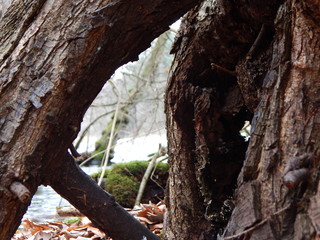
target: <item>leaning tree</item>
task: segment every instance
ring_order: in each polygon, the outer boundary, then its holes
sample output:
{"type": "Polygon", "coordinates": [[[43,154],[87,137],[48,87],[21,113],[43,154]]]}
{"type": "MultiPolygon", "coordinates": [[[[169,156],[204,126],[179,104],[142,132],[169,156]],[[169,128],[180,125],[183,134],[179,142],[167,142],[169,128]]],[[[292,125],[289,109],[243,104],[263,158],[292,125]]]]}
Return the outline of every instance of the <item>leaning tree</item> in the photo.
{"type": "Polygon", "coordinates": [[[194,0],[160,0],[152,1],[138,0],[99,0],[95,1],[83,0],[72,1],[58,0],[16,0],[12,1],[4,1],[6,9],[3,14],[0,24],[0,181],[0,239],[9,240],[19,225],[32,196],[40,184],[49,185],[91,219],[95,225],[116,239],[159,239],[136,221],[121,208],[110,195],[100,189],[77,167],[67,150],[78,133],[83,115],[106,81],[117,68],[127,62],[137,59],[138,54],[149,46],[151,41],[167,29],[176,20],[200,1],[194,0]]]}
{"type": "Polygon", "coordinates": [[[320,79],[320,1],[283,1],[227,1],[219,0],[204,2],[185,16],[179,35],[172,49],[175,57],[166,91],[166,106],[170,167],[166,204],[168,209],[165,233],[167,239],[297,239],[318,239],[320,234],[319,168],[320,128],[320,79]],[[246,120],[251,121],[251,135],[248,143],[238,134],[246,120]]]}

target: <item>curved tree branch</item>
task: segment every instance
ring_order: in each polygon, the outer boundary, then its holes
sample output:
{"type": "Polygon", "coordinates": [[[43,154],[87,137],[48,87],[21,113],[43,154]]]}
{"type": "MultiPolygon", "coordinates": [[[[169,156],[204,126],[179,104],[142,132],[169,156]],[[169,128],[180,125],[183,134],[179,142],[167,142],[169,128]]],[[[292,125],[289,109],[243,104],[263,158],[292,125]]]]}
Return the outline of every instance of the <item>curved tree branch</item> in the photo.
{"type": "MultiPolygon", "coordinates": [[[[15,0],[16,7],[26,11],[16,11],[15,16],[3,15],[2,22],[8,22],[28,18],[27,25],[23,25],[22,34],[16,35],[16,25],[8,34],[12,36],[7,38],[2,44],[1,53],[6,53],[5,57],[1,56],[0,67],[0,208],[0,239],[10,239],[20,223],[20,220],[27,209],[28,203],[22,203],[8,190],[14,181],[22,182],[32,195],[40,184],[54,181],[57,177],[67,149],[75,138],[79,130],[83,115],[106,81],[118,67],[129,61],[135,60],[140,52],[148,47],[151,41],[161,33],[168,29],[169,25],[191,8],[201,1],[197,0],[156,0],[151,2],[146,0],[127,0],[67,1],[63,0],[51,1],[15,0]]],[[[4,25],[0,25],[0,32],[4,32],[4,25]]]]}

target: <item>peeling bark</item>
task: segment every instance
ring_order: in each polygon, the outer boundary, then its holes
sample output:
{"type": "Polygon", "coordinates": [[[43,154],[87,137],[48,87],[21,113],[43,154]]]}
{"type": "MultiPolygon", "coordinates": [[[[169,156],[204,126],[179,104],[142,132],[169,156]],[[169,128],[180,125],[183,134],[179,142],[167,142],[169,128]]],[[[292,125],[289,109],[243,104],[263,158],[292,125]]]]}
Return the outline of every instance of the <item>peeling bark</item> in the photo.
{"type": "Polygon", "coordinates": [[[148,47],[153,39],[168,28],[170,24],[199,2],[194,0],[180,1],[165,0],[149,1],[108,1],[104,0],[94,1],[30,1],[15,0],[2,17],[0,25],[1,46],[0,57],[0,212],[0,239],[9,239],[16,230],[29,203],[21,203],[9,190],[11,184],[16,181],[23,183],[33,196],[39,184],[48,184],[54,180],[68,148],[78,133],[83,114],[116,68],[129,61],[135,60],[140,52],[148,47]]]}
{"type": "MultiPolygon", "coordinates": [[[[167,89],[167,122],[171,168],[167,201],[168,206],[167,239],[211,239],[210,231],[224,239],[316,239],[319,235],[319,211],[316,210],[319,185],[319,80],[319,10],[312,1],[287,1],[282,5],[277,1],[270,2],[252,1],[232,3],[223,1],[206,1],[200,9],[196,9],[186,16],[183,29],[173,49],[176,55],[167,89]],[[233,140],[226,138],[226,126],[233,128],[229,133],[236,134],[238,129],[235,124],[247,118],[238,110],[228,116],[225,105],[229,99],[253,113],[251,137],[248,148],[244,157],[245,147],[231,148],[236,154],[230,162],[226,161],[226,153],[221,153],[220,138],[228,145],[233,140]],[[215,224],[215,218],[222,209],[223,201],[236,185],[234,197],[235,208],[227,226],[215,224]],[[244,104],[233,95],[231,89],[241,89],[244,104]],[[229,175],[231,167],[239,175],[237,181],[229,175]],[[233,75],[237,76],[237,84],[232,83],[233,75]],[[238,167],[242,159],[244,163],[241,171],[238,167]],[[209,210],[213,210],[213,219],[208,214],[209,210]],[[218,163],[220,158],[224,159],[223,164],[218,163]],[[295,161],[295,166],[287,168],[295,161]],[[215,68],[210,70],[210,63],[215,68]],[[220,231],[225,228],[224,234],[220,231]],[[224,176],[219,178],[219,173],[224,176]],[[242,31],[248,29],[254,31],[242,31]]],[[[223,220],[218,218],[220,224],[223,220]]]]}

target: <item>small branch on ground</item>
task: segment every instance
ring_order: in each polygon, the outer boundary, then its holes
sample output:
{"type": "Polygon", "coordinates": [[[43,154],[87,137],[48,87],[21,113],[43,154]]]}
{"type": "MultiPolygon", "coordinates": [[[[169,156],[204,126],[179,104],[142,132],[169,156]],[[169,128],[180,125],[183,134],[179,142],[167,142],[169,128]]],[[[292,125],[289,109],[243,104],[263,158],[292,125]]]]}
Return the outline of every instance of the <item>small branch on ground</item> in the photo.
{"type": "Polygon", "coordinates": [[[140,184],[137,196],[135,202],[135,206],[139,205],[141,201],[145,188],[152,172],[155,166],[156,162],[159,157],[163,156],[163,153],[162,148],[160,143],[159,146],[158,150],[153,156],[150,161],[143,177],[140,184]]]}
{"type": "Polygon", "coordinates": [[[155,235],[142,225],[116,202],[113,196],[106,192],[101,188],[87,175],[77,166],[72,157],[66,153],[65,158],[62,162],[58,172],[59,176],[49,177],[48,181],[50,186],[59,194],[66,199],[81,212],[89,218],[93,223],[93,224],[113,238],[120,240],[124,240],[128,239],[133,240],[140,240],[145,238],[149,240],[160,240],[160,238],[155,235]]]}

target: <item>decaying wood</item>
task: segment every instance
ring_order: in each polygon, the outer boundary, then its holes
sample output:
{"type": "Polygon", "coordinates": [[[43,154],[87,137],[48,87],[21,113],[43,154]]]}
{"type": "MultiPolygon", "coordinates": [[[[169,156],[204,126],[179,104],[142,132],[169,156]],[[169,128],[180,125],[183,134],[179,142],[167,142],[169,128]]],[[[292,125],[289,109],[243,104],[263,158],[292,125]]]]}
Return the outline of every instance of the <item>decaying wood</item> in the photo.
{"type": "MultiPolygon", "coordinates": [[[[293,0],[282,3],[275,1],[238,1],[234,3],[223,1],[206,1],[200,9],[196,9],[185,18],[183,28],[172,50],[176,55],[167,89],[167,117],[170,160],[171,164],[167,202],[168,206],[167,239],[213,239],[208,232],[209,227],[203,217],[215,224],[220,208],[212,204],[220,201],[215,194],[221,197],[228,185],[230,168],[225,168],[229,163],[226,159],[224,153],[217,154],[231,139],[224,139],[224,126],[233,127],[233,120],[239,116],[237,111],[228,119],[222,109],[238,109],[234,107],[240,106],[253,113],[251,124],[251,136],[246,156],[240,154],[243,149],[237,149],[238,155],[232,159],[236,162],[241,158],[245,160],[237,181],[237,189],[235,193],[235,208],[221,239],[315,239],[319,234],[319,211],[311,212],[319,202],[316,199],[319,182],[319,118],[319,94],[320,85],[318,80],[320,53],[319,10],[313,1],[302,2],[293,0]],[[289,160],[310,154],[314,155],[312,163],[293,168],[286,173],[285,167],[291,164],[289,160]],[[208,70],[210,62],[227,69],[235,69],[238,85],[233,86],[230,74],[220,68],[208,70]],[[240,88],[244,103],[235,100],[237,95],[231,92],[231,87],[240,88]],[[230,98],[239,103],[232,108],[224,106],[230,98]],[[204,183],[211,180],[212,192],[204,183]],[[220,171],[225,177],[219,178],[215,171],[220,171]],[[186,230],[190,234],[189,238],[181,231],[186,230]],[[199,182],[195,185],[191,178],[196,178],[199,182]],[[219,165],[219,159],[224,159],[223,164],[219,165]],[[203,197],[203,203],[198,200],[203,197]],[[224,144],[220,145],[221,138],[224,144]],[[209,172],[211,166],[214,170],[209,172]]],[[[238,121],[245,119],[239,117],[238,121]]]]}
{"type": "Polygon", "coordinates": [[[77,209],[73,207],[67,206],[69,207],[57,207],[56,210],[58,216],[63,217],[83,217],[84,215],[77,209]]]}
{"type": "MultiPolygon", "coordinates": [[[[0,197],[0,239],[9,239],[16,230],[29,203],[22,203],[6,191],[13,181],[23,182],[33,196],[38,185],[42,183],[49,184],[56,178],[68,148],[78,133],[82,117],[90,104],[116,68],[129,61],[135,60],[140,52],[148,47],[153,39],[167,29],[169,25],[200,1],[193,0],[181,1],[163,0],[151,1],[117,0],[80,1],[48,0],[28,1],[14,0],[0,21],[0,57],[0,197]]],[[[85,205],[75,206],[81,208],[85,205]]]]}
{"type": "Polygon", "coordinates": [[[22,203],[29,202],[29,201],[31,197],[31,193],[30,192],[22,183],[15,181],[10,186],[10,191],[16,195],[19,199],[22,203]]]}
{"type": "Polygon", "coordinates": [[[238,85],[237,80],[238,72],[233,72],[226,69],[234,69],[241,57],[245,57],[256,38],[264,22],[271,22],[278,5],[273,1],[264,3],[237,1],[233,3],[229,1],[205,1],[200,8],[195,9],[186,16],[182,24],[182,29],[174,45],[172,52],[176,54],[166,92],[166,107],[169,150],[170,173],[167,194],[168,217],[166,227],[166,239],[213,239],[217,234],[221,233],[229,218],[230,212],[224,210],[224,201],[230,201],[245,155],[247,144],[239,135],[239,131],[242,127],[245,120],[249,120],[251,116],[244,105],[242,89],[238,85]],[[263,19],[258,17],[262,12],[268,10],[263,19]]]}
{"type": "Polygon", "coordinates": [[[319,211],[315,210],[319,202],[315,200],[319,193],[319,133],[320,129],[319,120],[320,114],[319,105],[320,97],[319,93],[320,87],[319,79],[320,45],[319,47],[320,29],[318,22],[319,10],[316,14],[313,3],[294,1],[287,1],[279,8],[275,22],[275,34],[272,47],[272,58],[268,67],[268,71],[262,82],[257,104],[254,109],[254,114],[251,137],[244,165],[238,179],[237,201],[249,201],[251,197],[242,186],[254,183],[259,183],[259,202],[253,203],[253,208],[259,209],[262,219],[270,219],[261,223],[259,229],[255,228],[255,224],[248,222],[241,226],[235,226],[248,215],[237,203],[224,235],[225,239],[232,239],[235,235],[239,239],[317,239],[319,235],[319,211]],[[272,212],[278,213],[277,217],[269,217],[272,212]],[[289,205],[291,207],[279,213],[279,211],[289,205]],[[250,229],[251,233],[238,235],[247,231],[246,229],[250,229]]]}

